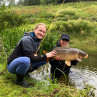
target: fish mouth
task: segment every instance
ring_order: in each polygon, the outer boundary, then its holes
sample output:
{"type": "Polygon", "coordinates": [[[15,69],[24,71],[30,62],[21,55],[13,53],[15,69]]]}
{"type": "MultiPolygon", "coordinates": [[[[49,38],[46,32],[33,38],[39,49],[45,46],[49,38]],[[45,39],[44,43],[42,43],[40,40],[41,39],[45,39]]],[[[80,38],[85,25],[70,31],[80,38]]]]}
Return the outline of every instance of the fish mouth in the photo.
{"type": "Polygon", "coordinates": [[[85,57],[86,59],[88,57],[88,53],[85,57]]]}

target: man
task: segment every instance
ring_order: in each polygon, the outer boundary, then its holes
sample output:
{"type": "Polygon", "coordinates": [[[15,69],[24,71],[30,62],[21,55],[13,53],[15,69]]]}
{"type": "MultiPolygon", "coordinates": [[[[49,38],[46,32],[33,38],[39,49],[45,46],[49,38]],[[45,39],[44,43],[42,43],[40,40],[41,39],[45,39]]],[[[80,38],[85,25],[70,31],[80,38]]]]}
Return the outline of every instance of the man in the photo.
{"type": "MultiPolygon", "coordinates": [[[[63,75],[66,74],[64,75],[68,75],[70,71],[71,66],[68,66],[64,63],[66,62],[62,60],[58,57],[54,57],[56,58],[51,58],[51,60],[49,62],[51,66],[51,74],[53,78],[59,78],[63,75]]],[[[57,44],[54,48],[59,46],[63,46],[64,48],[68,43],[69,45],[70,37],[68,34],[62,34],[62,35],[57,43],[57,44]]],[[[75,65],[79,62],[77,60],[73,60],[72,62],[71,60],[71,65],[75,65]]]]}
{"type": "Polygon", "coordinates": [[[16,74],[17,79],[16,80],[16,84],[17,84],[24,87],[28,87],[30,86],[29,83],[28,84],[25,80],[24,82],[24,77],[26,73],[30,71],[30,72],[38,68],[46,63],[46,59],[52,57],[53,57],[57,54],[56,53],[54,50],[46,54],[40,55],[39,54],[39,50],[38,53],[37,51],[42,40],[44,37],[46,33],[46,31],[47,29],[45,24],[44,23],[40,23],[36,25],[33,31],[29,32],[30,33],[25,33],[24,35],[18,43],[13,51],[9,57],[7,61],[8,65],[7,66],[9,72],[13,74],[16,74]],[[37,52],[37,54],[35,53],[37,52]]]}

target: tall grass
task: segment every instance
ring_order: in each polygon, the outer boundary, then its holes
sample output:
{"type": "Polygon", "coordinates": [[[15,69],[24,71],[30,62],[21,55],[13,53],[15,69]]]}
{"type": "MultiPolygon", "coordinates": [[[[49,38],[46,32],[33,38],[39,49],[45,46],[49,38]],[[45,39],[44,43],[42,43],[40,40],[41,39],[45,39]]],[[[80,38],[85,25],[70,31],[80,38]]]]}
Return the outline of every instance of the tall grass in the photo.
{"type": "Polygon", "coordinates": [[[14,48],[20,39],[24,34],[24,33],[32,30],[34,25],[23,25],[20,27],[15,27],[6,29],[1,32],[0,36],[2,37],[4,44],[4,45],[8,52],[12,49],[14,49],[14,48]]]}

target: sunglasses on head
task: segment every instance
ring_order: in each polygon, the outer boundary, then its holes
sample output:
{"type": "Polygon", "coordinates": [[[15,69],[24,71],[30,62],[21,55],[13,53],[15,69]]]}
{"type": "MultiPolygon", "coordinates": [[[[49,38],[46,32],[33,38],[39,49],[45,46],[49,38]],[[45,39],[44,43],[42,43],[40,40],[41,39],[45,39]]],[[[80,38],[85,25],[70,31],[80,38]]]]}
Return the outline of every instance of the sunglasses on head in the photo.
{"type": "Polygon", "coordinates": [[[70,42],[69,41],[68,39],[62,39],[62,41],[70,42]]]}

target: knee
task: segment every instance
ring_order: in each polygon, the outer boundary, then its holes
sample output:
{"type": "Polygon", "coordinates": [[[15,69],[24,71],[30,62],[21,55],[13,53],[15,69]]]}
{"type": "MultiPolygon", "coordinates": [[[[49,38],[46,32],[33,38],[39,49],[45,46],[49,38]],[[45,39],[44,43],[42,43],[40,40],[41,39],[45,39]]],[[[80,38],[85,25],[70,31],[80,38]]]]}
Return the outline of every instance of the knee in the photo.
{"type": "Polygon", "coordinates": [[[22,61],[23,65],[28,68],[30,64],[30,58],[28,57],[24,57],[22,61]]]}

